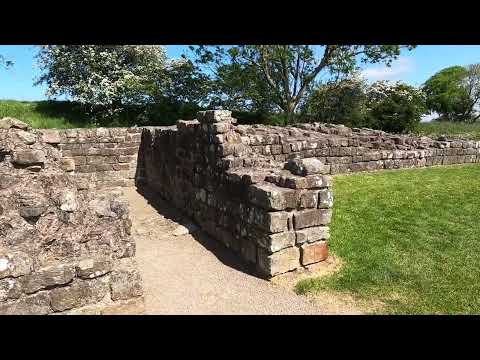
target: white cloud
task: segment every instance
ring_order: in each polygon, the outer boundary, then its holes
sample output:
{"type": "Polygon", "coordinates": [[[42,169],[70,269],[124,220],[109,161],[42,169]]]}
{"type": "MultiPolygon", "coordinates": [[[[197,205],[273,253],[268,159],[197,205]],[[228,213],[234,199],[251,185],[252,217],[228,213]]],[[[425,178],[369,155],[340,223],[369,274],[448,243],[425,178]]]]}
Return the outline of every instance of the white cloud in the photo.
{"type": "Polygon", "coordinates": [[[397,60],[393,61],[390,67],[383,65],[373,65],[361,71],[361,75],[370,81],[385,80],[400,80],[402,76],[411,72],[414,70],[414,64],[412,58],[408,57],[404,57],[400,56],[397,60]]]}

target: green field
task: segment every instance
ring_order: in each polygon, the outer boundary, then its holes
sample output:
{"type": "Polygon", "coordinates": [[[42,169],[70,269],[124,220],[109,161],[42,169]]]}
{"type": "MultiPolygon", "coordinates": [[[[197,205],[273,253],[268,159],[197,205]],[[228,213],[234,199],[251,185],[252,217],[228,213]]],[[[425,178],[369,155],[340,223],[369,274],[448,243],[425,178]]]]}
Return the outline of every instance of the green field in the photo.
{"type": "Polygon", "coordinates": [[[342,259],[343,266],[339,272],[329,277],[304,280],[297,284],[296,292],[303,293],[330,290],[345,292],[361,300],[379,300],[385,304],[381,312],[397,314],[480,314],[480,164],[465,165],[338,176],[334,180],[334,201],[330,248],[335,255],[342,259]]]}
{"type": "Polygon", "coordinates": [[[433,122],[419,124],[416,133],[427,136],[434,137],[444,135],[456,136],[469,139],[480,140],[480,122],[474,123],[459,123],[449,122],[431,121],[433,122]]]}
{"type": "Polygon", "coordinates": [[[30,125],[34,128],[71,128],[88,127],[92,126],[88,115],[78,109],[74,109],[70,102],[52,101],[42,101],[34,102],[7,100],[0,100],[0,118],[7,117],[14,117],[30,125]]]}

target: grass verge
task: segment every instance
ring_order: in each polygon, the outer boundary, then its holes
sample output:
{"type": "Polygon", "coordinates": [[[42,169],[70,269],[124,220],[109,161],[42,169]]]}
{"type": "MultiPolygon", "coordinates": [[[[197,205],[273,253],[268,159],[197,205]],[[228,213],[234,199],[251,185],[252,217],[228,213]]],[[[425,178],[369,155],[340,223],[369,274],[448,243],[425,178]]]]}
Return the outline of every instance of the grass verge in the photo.
{"type": "Polygon", "coordinates": [[[334,193],[335,197],[330,246],[332,252],[343,260],[344,265],[340,271],[332,276],[302,280],[296,285],[296,292],[304,294],[331,290],[348,293],[361,300],[378,300],[385,304],[382,313],[399,314],[480,314],[480,236],[480,166],[476,164],[444,167],[404,170],[337,176],[334,181],[334,193]]]}

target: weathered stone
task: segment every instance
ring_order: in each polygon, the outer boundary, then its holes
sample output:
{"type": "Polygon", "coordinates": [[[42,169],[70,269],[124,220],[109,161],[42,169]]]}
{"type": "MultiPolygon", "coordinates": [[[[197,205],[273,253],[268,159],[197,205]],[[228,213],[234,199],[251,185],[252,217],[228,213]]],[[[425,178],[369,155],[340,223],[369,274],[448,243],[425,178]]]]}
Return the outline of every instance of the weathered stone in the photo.
{"type": "Polygon", "coordinates": [[[60,134],[58,130],[42,130],[42,139],[45,143],[50,144],[58,144],[62,142],[62,140],[60,134]]]}
{"type": "Polygon", "coordinates": [[[328,256],[328,246],[326,241],[320,241],[315,243],[309,244],[305,244],[301,246],[301,262],[304,266],[325,260],[328,256]]]}
{"type": "Polygon", "coordinates": [[[19,251],[11,251],[13,252],[0,253],[0,279],[11,276],[12,277],[17,277],[29,274],[33,269],[33,259],[27,254],[23,252],[19,251]]]}
{"type": "Polygon", "coordinates": [[[108,293],[108,284],[101,279],[83,280],[79,280],[77,279],[67,286],[55,288],[49,291],[50,300],[51,306],[54,311],[63,311],[97,302],[103,299],[108,293]]]}
{"type": "Polygon", "coordinates": [[[46,315],[52,312],[49,304],[50,300],[47,292],[40,292],[15,301],[0,304],[0,315],[46,315]]]}
{"type": "Polygon", "coordinates": [[[46,210],[46,206],[23,206],[19,209],[19,213],[22,217],[27,219],[41,216],[46,210]]]}
{"type": "Polygon", "coordinates": [[[29,145],[31,145],[35,143],[36,141],[36,135],[26,131],[20,130],[16,132],[16,135],[22,140],[24,144],[29,145]]]}
{"type": "Polygon", "coordinates": [[[20,165],[29,165],[44,164],[45,162],[45,155],[43,151],[39,150],[27,150],[23,151],[19,151],[15,152],[12,161],[12,163],[20,165]]]}
{"type": "Polygon", "coordinates": [[[76,272],[77,276],[83,279],[90,279],[105,275],[111,271],[113,267],[113,260],[109,259],[86,258],[81,260],[76,267],[76,272]]]}
{"type": "Polygon", "coordinates": [[[270,233],[276,233],[288,230],[288,220],[290,216],[289,213],[281,211],[282,212],[270,212],[266,213],[255,209],[256,214],[255,223],[270,233]]]}
{"type": "Polygon", "coordinates": [[[128,259],[123,259],[117,268],[115,268],[111,274],[111,297],[113,301],[124,300],[143,295],[142,281],[137,269],[135,261],[130,258],[128,259]]]}
{"type": "Polygon", "coordinates": [[[286,169],[290,170],[293,174],[297,175],[304,176],[315,174],[324,174],[329,173],[329,166],[322,163],[319,159],[313,158],[299,159],[297,158],[289,160],[285,166],[286,169]]]}
{"type": "Polygon", "coordinates": [[[172,235],[177,236],[182,236],[193,233],[199,230],[199,227],[196,225],[192,223],[187,223],[184,225],[179,225],[172,233],[172,235]]]}
{"type": "Polygon", "coordinates": [[[296,244],[300,244],[308,242],[315,242],[319,240],[326,240],[330,238],[330,232],[328,226],[319,226],[317,227],[310,227],[295,231],[296,235],[296,244]]]}
{"type": "Polygon", "coordinates": [[[7,129],[14,128],[23,130],[27,130],[29,127],[28,125],[24,123],[17,119],[10,117],[5,117],[1,119],[0,120],[0,129],[7,129]]]}
{"type": "Polygon", "coordinates": [[[331,220],[332,213],[331,209],[305,209],[305,210],[294,212],[293,219],[293,223],[296,230],[305,228],[310,227],[322,225],[327,225],[331,220]]]}
{"type": "Polygon", "coordinates": [[[8,300],[17,299],[21,296],[22,292],[20,283],[18,279],[12,278],[7,278],[0,280],[0,303],[8,300]]]}
{"type": "Polygon", "coordinates": [[[62,170],[69,172],[74,171],[75,169],[76,163],[75,165],[75,160],[70,158],[62,158],[59,163],[62,170]]]}
{"type": "Polygon", "coordinates": [[[300,267],[300,250],[296,247],[290,247],[269,255],[268,251],[258,247],[258,258],[257,262],[259,271],[264,275],[271,277],[280,274],[293,270],[300,267]]]}
{"type": "Polygon", "coordinates": [[[77,198],[75,192],[71,191],[64,191],[60,196],[60,209],[66,212],[72,212],[76,211],[78,207],[77,198]]]}
{"type": "Polygon", "coordinates": [[[66,284],[73,280],[75,274],[75,270],[73,265],[64,264],[60,265],[56,265],[41,269],[38,270],[31,274],[25,276],[22,280],[22,287],[26,294],[30,294],[49,287],[56,285],[61,285],[66,284]]]}
{"type": "Polygon", "coordinates": [[[297,201],[297,195],[294,190],[278,187],[272,184],[266,183],[261,184],[253,184],[248,187],[248,197],[251,202],[267,210],[283,210],[289,208],[295,208],[297,201]]]}
{"type": "Polygon", "coordinates": [[[285,232],[281,232],[276,234],[272,234],[261,236],[257,238],[258,244],[270,252],[276,252],[282,249],[295,245],[295,232],[291,231],[287,231],[285,232]]]}
{"type": "Polygon", "coordinates": [[[331,190],[327,189],[323,189],[318,191],[318,208],[323,209],[327,208],[331,208],[333,205],[333,194],[331,190]]]}
{"type": "Polygon", "coordinates": [[[303,190],[300,196],[300,208],[317,208],[318,203],[319,191],[320,190],[303,190]]]}

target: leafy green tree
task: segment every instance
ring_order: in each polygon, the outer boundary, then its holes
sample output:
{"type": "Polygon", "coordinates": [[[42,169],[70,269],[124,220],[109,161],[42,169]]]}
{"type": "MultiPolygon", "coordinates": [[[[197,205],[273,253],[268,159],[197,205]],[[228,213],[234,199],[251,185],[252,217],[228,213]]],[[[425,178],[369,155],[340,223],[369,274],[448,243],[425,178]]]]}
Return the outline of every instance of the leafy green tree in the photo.
{"type": "Polygon", "coordinates": [[[469,106],[469,95],[464,85],[464,81],[467,75],[467,68],[460,66],[453,66],[444,69],[438,72],[425,82],[423,89],[427,96],[427,108],[432,112],[437,112],[440,116],[440,120],[455,121],[465,121],[465,116],[468,112],[469,106]]]}
{"type": "Polygon", "coordinates": [[[422,90],[411,86],[401,82],[391,83],[387,81],[377,81],[370,86],[367,91],[367,115],[366,122],[369,127],[390,132],[400,133],[414,130],[420,121],[423,114],[426,112],[425,95],[422,90]]]}
{"type": "MultiPolygon", "coordinates": [[[[236,46],[202,46],[190,47],[196,57],[196,62],[205,66],[207,72],[218,85],[217,101],[221,104],[239,103],[239,107],[254,109],[259,106],[277,111],[282,111],[290,117],[305,100],[310,92],[315,86],[319,77],[323,75],[340,77],[357,69],[357,62],[364,63],[372,63],[383,62],[389,65],[400,53],[401,46],[395,45],[244,45],[236,46]]],[[[415,46],[405,46],[410,50],[415,46]]]]}
{"type": "Polygon", "coordinates": [[[361,127],[365,125],[366,111],[366,93],[367,85],[365,80],[358,76],[358,74],[354,74],[352,77],[346,78],[339,81],[333,81],[320,85],[312,92],[302,108],[302,115],[315,121],[330,123],[340,123],[352,127],[361,127]]]}
{"type": "Polygon", "coordinates": [[[86,105],[93,111],[99,111],[103,114],[111,115],[122,110],[126,104],[142,104],[150,100],[152,93],[157,91],[155,87],[158,82],[158,78],[164,75],[166,56],[165,50],[161,46],[153,45],[49,45],[41,46],[37,57],[39,66],[42,72],[36,84],[47,83],[47,96],[66,95],[81,103],[86,105]]]}
{"type": "Polygon", "coordinates": [[[480,64],[474,64],[466,66],[466,75],[462,83],[462,85],[466,92],[468,96],[466,111],[462,115],[465,121],[472,122],[476,122],[480,117],[480,64]]]}

